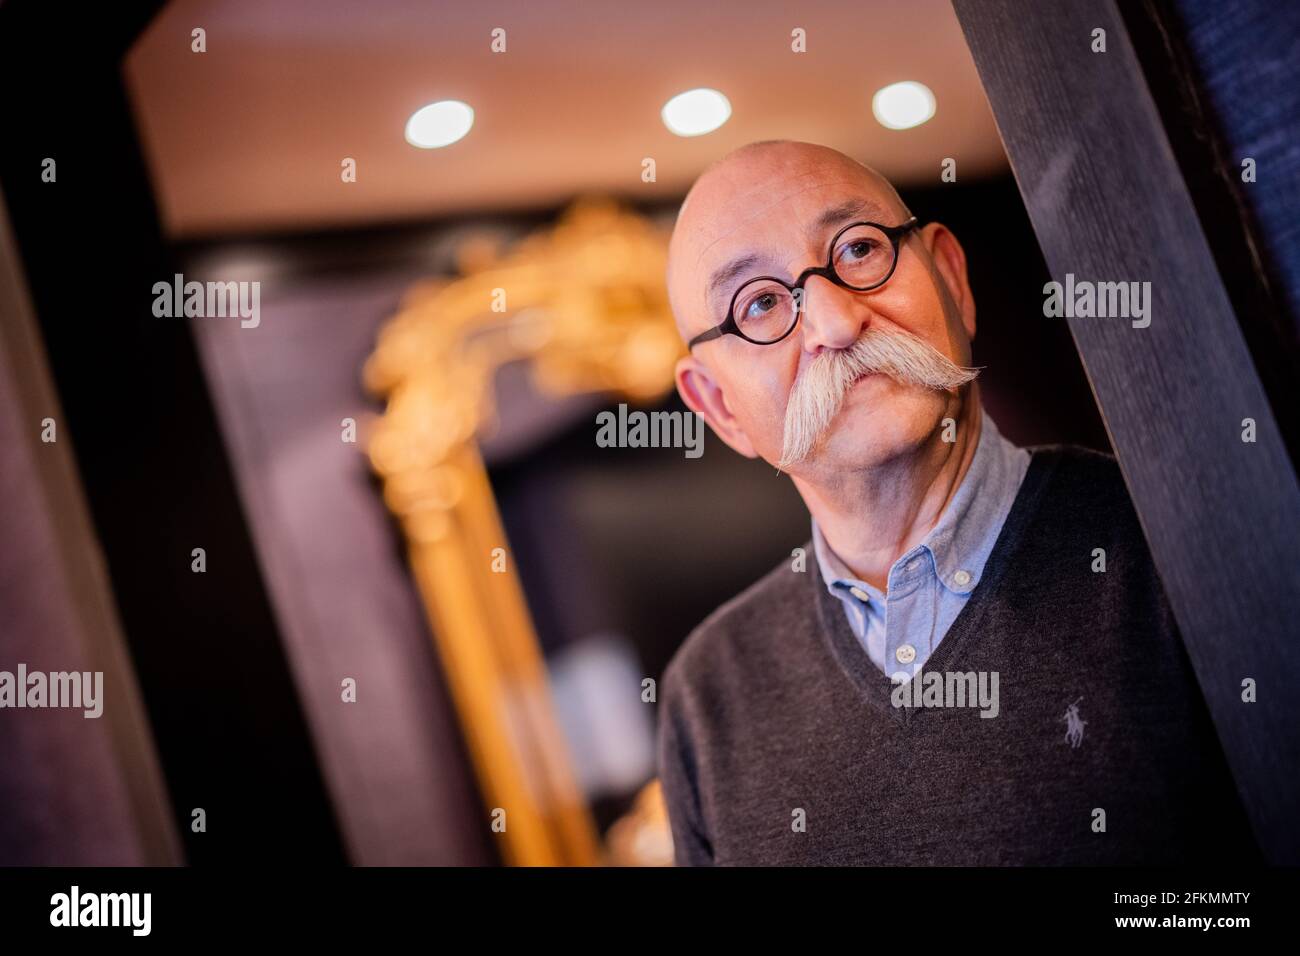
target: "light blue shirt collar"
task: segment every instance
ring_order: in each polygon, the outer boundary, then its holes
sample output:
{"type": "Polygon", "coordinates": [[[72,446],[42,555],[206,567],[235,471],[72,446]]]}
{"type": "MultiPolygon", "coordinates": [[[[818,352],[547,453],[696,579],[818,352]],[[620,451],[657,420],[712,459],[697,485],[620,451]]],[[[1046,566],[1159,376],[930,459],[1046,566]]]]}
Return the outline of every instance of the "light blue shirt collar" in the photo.
{"type": "MultiPolygon", "coordinates": [[[[1029,453],[1003,437],[986,411],[981,410],[981,427],[975,454],[958,490],[935,526],[918,546],[900,557],[890,569],[890,587],[898,583],[904,570],[915,570],[915,558],[923,557],[945,588],[957,595],[967,595],[977,586],[1002,525],[1018,492],[1029,463],[1029,453]]],[[[833,594],[837,584],[864,590],[877,602],[886,598],[880,590],[856,578],[832,550],[820,531],[814,518],[811,523],[814,550],[823,579],[833,594]]]]}

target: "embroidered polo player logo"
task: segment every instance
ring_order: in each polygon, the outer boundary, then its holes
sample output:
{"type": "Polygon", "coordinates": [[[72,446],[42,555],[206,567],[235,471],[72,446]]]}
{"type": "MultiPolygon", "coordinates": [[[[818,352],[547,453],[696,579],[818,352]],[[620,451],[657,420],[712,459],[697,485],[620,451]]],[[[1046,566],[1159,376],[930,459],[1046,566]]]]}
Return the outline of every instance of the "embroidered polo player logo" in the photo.
{"type": "Polygon", "coordinates": [[[1061,720],[1067,723],[1066,742],[1070,743],[1072,749],[1077,749],[1082,742],[1086,721],[1080,719],[1078,704],[1084,698],[1080,697],[1076,701],[1069,705],[1061,720]]]}

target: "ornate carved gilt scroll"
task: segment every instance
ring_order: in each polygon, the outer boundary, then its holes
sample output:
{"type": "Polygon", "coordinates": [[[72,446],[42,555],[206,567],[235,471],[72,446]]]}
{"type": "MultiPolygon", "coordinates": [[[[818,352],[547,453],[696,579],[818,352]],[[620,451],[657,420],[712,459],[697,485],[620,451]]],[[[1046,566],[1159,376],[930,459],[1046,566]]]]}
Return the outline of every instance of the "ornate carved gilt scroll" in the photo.
{"type": "Polygon", "coordinates": [[[681,351],[663,285],[668,237],[648,220],[608,202],[588,199],[573,205],[553,227],[528,237],[503,254],[476,242],[465,245],[457,256],[461,277],[426,281],[413,288],[384,329],[364,371],[365,385],[387,402],[368,443],[369,460],[383,482],[385,502],[401,522],[415,576],[489,814],[501,837],[505,862],[518,865],[586,865],[610,862],[579,789],[553,708],[547,674],[477,442],[498,422],[493,388],[496,371],[505,363],[524,360],[539,393],[558,396],[597,391],[640,403],[661,398],[672,386],[674,364],[681,351]]]}

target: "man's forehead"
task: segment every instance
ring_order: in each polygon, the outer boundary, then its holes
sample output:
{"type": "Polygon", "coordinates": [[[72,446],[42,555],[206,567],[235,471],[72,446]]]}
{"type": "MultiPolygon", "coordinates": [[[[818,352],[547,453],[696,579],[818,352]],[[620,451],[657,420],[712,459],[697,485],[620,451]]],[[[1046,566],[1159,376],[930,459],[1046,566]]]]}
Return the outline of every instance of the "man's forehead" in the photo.
{"type": "Polygon", "coordinates": [[[727,238],[743,239],[744,228],[760,221],[773,220],[788,227],[791,236],[804,234],[826,210],[854,200],[862,210],[880,216],[890,216],[885,200],[867,179],[848,179],[841,177],[788,188],[775,193],[768,184],[714,202],[700,217],[696,234],[699,238],[693,257],[694,263],[699,264],[720,245],[727,246],[727,238]],[[793,200],[799,212],[786,208],[778,211],[778,207],[788,206],[793,200]]]}

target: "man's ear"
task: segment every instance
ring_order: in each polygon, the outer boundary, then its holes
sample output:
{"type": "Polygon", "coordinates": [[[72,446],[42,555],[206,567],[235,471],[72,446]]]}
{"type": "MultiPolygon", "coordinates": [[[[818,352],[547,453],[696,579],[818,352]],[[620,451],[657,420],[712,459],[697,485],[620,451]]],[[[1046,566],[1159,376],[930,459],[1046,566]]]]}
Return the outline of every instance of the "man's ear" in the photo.
{"type": "Polygon", "coordinates": [[[728,407],[722,388],[706,366],[689,354],[678,360],[675,370],[675,378],[678,392],[687,407],[703,417],[716,434],[737,453],[749,458],[759,457],[728,407]]]}
{"type": "Polygon", "coordinates": [[[931,223],[921,229],[934,264],[945,284],[957,309],[968,337],[972,341],[975,336],[975,305],[968,279],[965,253],[955,235],[945,226],[939,223],[931,223]]]}

